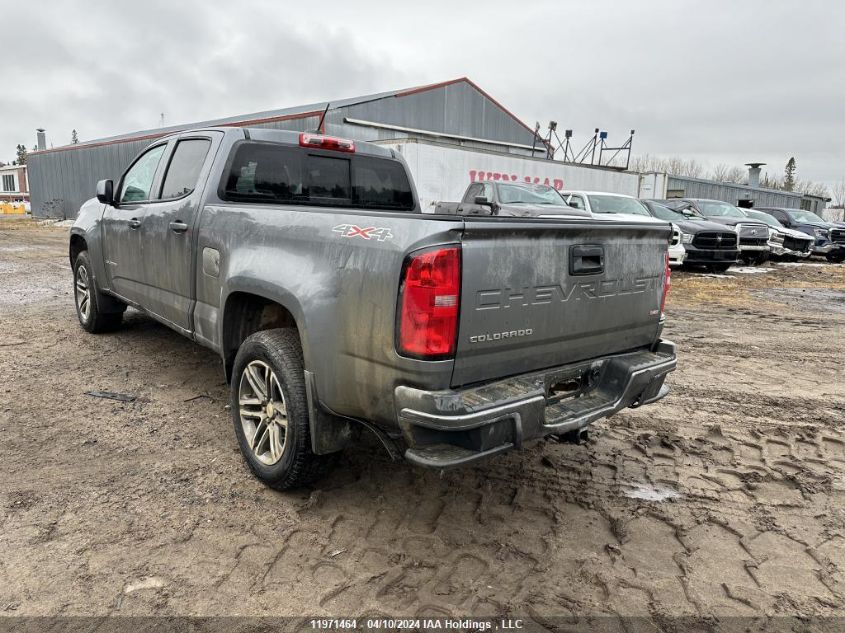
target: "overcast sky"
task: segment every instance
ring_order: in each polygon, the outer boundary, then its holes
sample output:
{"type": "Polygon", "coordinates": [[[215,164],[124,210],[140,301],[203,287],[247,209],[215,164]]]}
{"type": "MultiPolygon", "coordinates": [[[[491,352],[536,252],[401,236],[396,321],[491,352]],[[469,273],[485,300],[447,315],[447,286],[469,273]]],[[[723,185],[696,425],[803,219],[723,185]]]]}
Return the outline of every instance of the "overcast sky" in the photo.
{"type": "Polygon", "coordinates": [[[561,128],[574,128],[576,144],[586,141],[595,126],[609,131],[611,144],[621,143],[635,127],[635,153],[696,159],[706,164],[764,161],[779,175],[789,156],[796,156],[799,178],[832,183],[845,175],[845,3],[808,0],[702,1],[667,0],[563,1],[400,2],[215,0],[73,1],[0,0],[0,11],[7,36],[0,94],[0,160],[11,161],[16,143],[35,144],[35,128],[46,127],[49,145],[66,145],[75,127],[82,141],[157,126],[163,111],[168,125],[365,94],[468,76],[528,124],[555,119],[561,128]]]}

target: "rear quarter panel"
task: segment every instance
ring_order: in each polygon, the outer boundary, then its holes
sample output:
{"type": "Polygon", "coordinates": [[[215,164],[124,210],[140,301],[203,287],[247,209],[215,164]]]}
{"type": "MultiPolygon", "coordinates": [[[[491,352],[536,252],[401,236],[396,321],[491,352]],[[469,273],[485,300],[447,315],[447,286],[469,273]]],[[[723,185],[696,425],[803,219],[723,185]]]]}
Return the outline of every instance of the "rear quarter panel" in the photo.
{"type": "Polygon", "coordinates": [[[382,213],[343,211],[311,207],[210,204],[203,209],[198,237],[197,305],[195,315],[197,337],[220,350],[224,307],[231,293],[246,292],[270,299],[286,307],[296,320],[302,341],[306,368],[315,374],[318,399],[336,413],[390,423],[395,420],[392,399],[394,386],[404,384],[432,389],[448,387],[454,361],[420,361],[401,357],[395,352],[394,335],[397,297],[403,260],[409,252],[432,245],[459,242],[462,222],[456,219],[437,219],[417,213],[382,213]],[[210,275],[202,267],[202,253],[207,247],[220,252],[218,277],[210,275]],[[381,229],[382,238],[365,238],[352,227],[381,229]]]}

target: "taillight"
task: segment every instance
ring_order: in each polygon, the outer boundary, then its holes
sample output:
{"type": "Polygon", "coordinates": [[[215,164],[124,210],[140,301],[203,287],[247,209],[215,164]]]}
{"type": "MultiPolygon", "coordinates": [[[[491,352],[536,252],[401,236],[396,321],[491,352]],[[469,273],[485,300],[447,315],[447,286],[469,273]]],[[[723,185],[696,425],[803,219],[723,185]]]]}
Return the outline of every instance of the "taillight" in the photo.
{"type": "Polygon", "coordinates": [[[412,255],[405,262],[400,290],[397,346],[400,354],[420,358],[430,359],[451,357],[455,353],[460,299],[461,251],[459,246],[449,246],[412,255]]]}
{"type": "Polygon", "coordinates": [[[660,310],[661,316],[664,312],[666,300],[671,284],[671,269],[669,263],[669,256],[668,252],[664,254],[664,265],[663,284],[661,301],[660,306],[660,310]]]}
{"type": "Polygon", "coordinates": [[[355,146],[352,140],[316,134],[305,133],[301,133],[299,137],[299,146],[350,153],[355,153],[355,146]]]}

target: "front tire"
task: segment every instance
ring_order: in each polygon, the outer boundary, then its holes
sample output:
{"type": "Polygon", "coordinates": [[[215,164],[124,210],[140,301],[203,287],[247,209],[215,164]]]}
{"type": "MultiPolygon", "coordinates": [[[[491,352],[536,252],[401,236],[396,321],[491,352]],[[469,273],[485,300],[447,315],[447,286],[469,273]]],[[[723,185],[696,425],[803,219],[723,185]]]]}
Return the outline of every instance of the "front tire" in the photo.
{"type": "Polygon", "coordinates": [[[125,305],[121,305],[122,309],[108,312],[103,309],[103,304],[107,304],[108,298],[103,296],[97,288],[89,255],[87,251],[82,251],[77,255],[74,265],[74,296],[77,315],[81,326],[89,333],[99,333],[112,331],[118,327],[122,320],[125,305]]]}
{"type": "Polygon", "coordinates": [[[325,475],[333,460],[333,456],[316,455],[312,452],[302,350],[297,330],[282,328],[255,333],[245,340],[238,351],[233,367],[231,387],[231,407],[235,431],[241,451],[248,465],[256,477],[271,487],[280,490],[300,487],[313,482],[325,475]]]}
{"type": "Polygon", "coordinates": [[[845,254],[840,253],[832,254],[828,253],[826,256],[827,261],[831,263],[842,263],[845,259],[845,254]]]}

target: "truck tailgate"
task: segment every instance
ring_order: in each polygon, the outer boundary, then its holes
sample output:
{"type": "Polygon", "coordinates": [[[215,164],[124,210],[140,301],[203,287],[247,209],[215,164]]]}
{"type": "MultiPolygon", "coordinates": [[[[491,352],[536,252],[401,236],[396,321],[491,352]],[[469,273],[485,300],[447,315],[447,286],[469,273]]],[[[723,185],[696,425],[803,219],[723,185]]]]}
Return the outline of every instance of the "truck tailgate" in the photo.
{"type": "Polygon", "coordinates": [[[668,223],[635,223],[589,219],[554,220],[502,220],[466,220],[462,241],[463,268],[459,328],[452,386],[456,387],[639,348],[653,343],[658,335],[665,260],[671,229],[668,223]]]}

